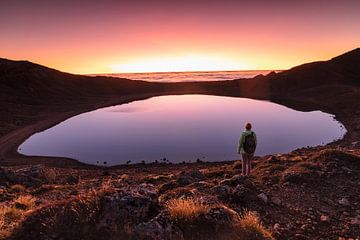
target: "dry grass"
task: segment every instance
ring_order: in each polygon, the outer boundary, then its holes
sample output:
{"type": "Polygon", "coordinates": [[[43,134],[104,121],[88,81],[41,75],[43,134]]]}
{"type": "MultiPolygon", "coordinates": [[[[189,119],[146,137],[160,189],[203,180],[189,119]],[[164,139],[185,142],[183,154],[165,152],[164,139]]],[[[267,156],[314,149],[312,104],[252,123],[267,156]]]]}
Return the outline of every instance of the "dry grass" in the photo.
{"type": "Polygon", "coordinates": [[[40,235],[40,232],[45,234],[44,238],[55,235],[57,240],[60,236],[64,239],[107,239],[102,236],[100,236],[94,224],[98,221],[99,213],[100,215],[101,200],[98,193],[92,190],[89,194],[79,195],[73,198],[55,202],[38,208],[28,213],[20,223],[18,228],[13,233],[13,239],[38,239],[40,235]]]}
{"type": "Polygon", "coordinates": [[[6,239],[10,234],[12,229],[18,222],[18,221],[22,216],[22,212],[14,207],[8,207],[3,206],[1,207],[0,208],[0,239],[6,239]]]}
{"type": "Polygon", "coordinates": [[[32,209],[35,205],[35,201],[37,200],[33,197],[29,195],[25,195],[27,196],[21,196],[17,198],[14,202],[15,203],[15,207],[20,209],[27,210],[32,209]]]}
{"type": "Polygon", "coordinates": [[[171,199],[166,205],[172,219],[177,220],[190,220],[195,218],[202,214],[206,213],[209,207],[209,206],[202,203],[196,199],[171,199]]]}
{"type": "Polygon", "coordinates": [[[233,210],[223,205],[213,204],[215,205],[207,205],[200,202],[198,199],[189,199],[171,199],[166,205],[169,212],[170,216],[183,231],[185,239],[198,240],[220,240],[274,240],[270,232],[263,227],[256,213],[247,210],[241,217],[233,210]]]}
{"type": "Polygon", "coordinates": [[[12,185],[10,188],[11,192],[21,193],[26,191],[26,187],[22,185],[18,184],[14,184],[16,185],[12,185]]]}
{"type": "Polygon", "coordinates": [[[4,225],[7,224],[8,224],[18,220],[21,218],[22,214],[20,210],[14,207],[4,207],[0,208],[0,218],[2,223],[2,227],[6,226],[4,225]]]}
{"type": "Polygon", "coordinates": [[[240,160],[238,160],[234,162],[232,167],[234,168],[232,169],[240,169],[241,171],[242,167],[242,161],[240,160]]]}
{"type": "Polygon", "coordinates": [[[242,230],[243,234],[247,235],[243,238],[245,239],[273,239],[273,238],[270,232],[263,227],[261,222],[258,217],[255,213],[250,211],[246,211],[241,217],[241,218],[239,222],[239,226],[242,230]]]}
{"type": "Polygon", "coordinates": [[[33,207],[35,203],[35,199],[33,197],[29,196],[20,196],[14,203],[14,205],[4,206],[0,206],[0,239],[4,239],[9,236],[9,235],[12,231],[18,224],[20,219],[24,216],[24,210],[28,209],[33,207]]]}
{"type": "Polygon", "coordinates": [[[0,212],[0,231],[2,231],[5,225],[5,221],[4,214],[3,216],[0,212]]]}

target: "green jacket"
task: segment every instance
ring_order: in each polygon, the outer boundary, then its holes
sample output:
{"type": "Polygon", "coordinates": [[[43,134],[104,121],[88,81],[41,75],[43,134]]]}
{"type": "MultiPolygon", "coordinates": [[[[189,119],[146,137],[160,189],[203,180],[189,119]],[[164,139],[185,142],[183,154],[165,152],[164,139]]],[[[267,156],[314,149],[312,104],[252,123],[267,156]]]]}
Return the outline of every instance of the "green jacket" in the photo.
{"type": "Polygon", "coordinates": [[[238,149],[238,153],[241,154],[245,153],[244,149],[245,137],[249,135],[253,132],[254,133],[255,141],[256,145],[257,143],[257,138],[255,132],[254,132],[250,130],[245,130],[242,134],[239,140],[238,149]]]}

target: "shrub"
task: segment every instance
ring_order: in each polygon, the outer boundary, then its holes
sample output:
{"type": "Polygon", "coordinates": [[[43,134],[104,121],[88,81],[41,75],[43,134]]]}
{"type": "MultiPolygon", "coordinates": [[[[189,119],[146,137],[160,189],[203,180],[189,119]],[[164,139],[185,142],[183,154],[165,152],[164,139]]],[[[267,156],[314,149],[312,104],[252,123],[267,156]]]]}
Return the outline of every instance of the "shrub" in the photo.
{"type": "Polygon", "coordinates": [[[12,228],[16,226],[18,224],[18,220],[22,217],[22,215],[21,211],[13,207],[7,207],[4,206],[0,207],[0,239],[7,239],[11,233],[12,228]]]}
{"type": "Polygon", "coordinates": [[[0,239],[5,239],[7,237],[8,233],[5,228],[5,221],[3,217],[4,216],[0,216],[0,239]]]}
{"type": "Polygon", "coordinates": [[[27,196],[22,196],[18,197],[15,201],[15,207],[19,209],[26,210],[33,208],[35,205],[35,201],[37,200],[33,197],[29,195],[25,195],[27,196]]]}
{"type": "Polygon", "coordinates": [[[26,189],[25,186],[24,186],[20,184],[14,184],[16,185],[12,185],[10,188],[11,191],[14,192],[18,193],[25,192],[26,189]]]}
{"type": "Polygon", "coordinates": [[[167,208],[172,219],[178,221],[184,221],[193,219],[197,217],[202,214],[206,213],[208,209],[208,206],[195,199],[171,199],[166,205],[167,208]]]}
{"type": "Polygon", "coordinates": [[[5,224],[11,224],[11,223],[20,219],[22,214],[21,211],[14,207],[3,207],[1,208],[0,209],[0,218],[2,222],[2,224],[3,228],[5,224]]]}
{"type": "Polygon", "coordinates": [[[242,167],[242,162],[240,160],[236,160],[238,161],[235,161],[233,165],[233,169],[240,169],[241,171],[242,167]]]}
{"type": "Polygon", "coordinates": [[[178,227],[182,230],[185,239],[198,240],[246,240],[273,240],[271,233],[264,228],[256,214],[253,212],[247,211],[241,216],[233,210],[221,204],[211,204],[207,205],[202,203],[196,199],[171,199],[166,205],[170,217],[178,227]]]}
{"type": "Polygon", "coordinates": [[[263,227],[261,222],[258,217],[255,213],[250,211],[246,211],[241,217],[240,221],[239,222],[239,228],[241,228],[242,236],[243,234],[243,239],[251,240],[252,239],[273,239],[271,233],[263,227]]]}
{"type": "Polygon", "coordinates": [[[0,215],[0,231],[2,231],[4,227],[5,223],[5,220],[3,215],[0,215]]]}
{"type": "Polygon", "coordinates": [[[78,197],[51,203],[35,210],[29,214],[20,222],[19,226],[12,231],[12,239],[25,239],[30,240],[50,238],[53,239],[105,239],[106,236],[100,237],[95,226],[100,211],[99,198],[96,194],[90,193],[89,196],[78,196],[78,197]]]}

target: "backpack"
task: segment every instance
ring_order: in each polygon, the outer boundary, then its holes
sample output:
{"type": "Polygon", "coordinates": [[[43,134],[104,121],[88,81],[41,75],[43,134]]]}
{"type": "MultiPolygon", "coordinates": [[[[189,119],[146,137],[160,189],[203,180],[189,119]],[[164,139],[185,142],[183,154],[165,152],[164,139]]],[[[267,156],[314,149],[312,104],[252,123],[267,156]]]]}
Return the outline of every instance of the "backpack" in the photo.
{"type": "Polygon", "coordinates": [[[251,134],[246,136],[245,135],[245,139],[244,146],[243,147],[245,152],[248,154],[253,154],[255,151],[256,147],[256,143],[255,139],[254,132],[251,132],[251,134]]]}

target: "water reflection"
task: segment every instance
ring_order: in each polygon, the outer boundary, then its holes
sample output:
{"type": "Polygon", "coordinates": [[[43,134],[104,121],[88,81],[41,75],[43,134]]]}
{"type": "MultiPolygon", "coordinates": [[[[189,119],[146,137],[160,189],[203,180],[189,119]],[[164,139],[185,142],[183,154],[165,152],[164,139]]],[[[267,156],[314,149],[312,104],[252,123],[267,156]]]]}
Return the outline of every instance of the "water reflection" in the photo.
{"type": "Polygon", "coordinates": [[[259,139],[256,155],[263,155],[289,151],[299,147],[325,144],[342,137],[346,131],[341,124],[334,120],[333,116],[319,111],[307,112],[299,112],[270,102],[239,98],[199,95],[183,95],[181,96],[163,96],[116,106],[100,109],[73,117],[43,132],[33,135],[20,146],[21,153],[28,155],[63,156],[77,159],[90,164],[101,164],[105,161],[110,165],[122,164],[131,161],[131,163],[161,161],[165,159],[172,162],[193,161],[200,159],[206,161],[212,161],[233,160],[237,158],[236,149],[239,136],[246,121],[252,122],[259,139]]]}

